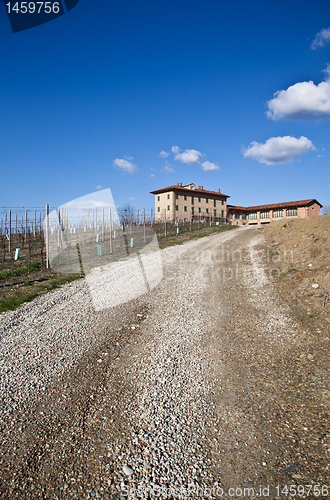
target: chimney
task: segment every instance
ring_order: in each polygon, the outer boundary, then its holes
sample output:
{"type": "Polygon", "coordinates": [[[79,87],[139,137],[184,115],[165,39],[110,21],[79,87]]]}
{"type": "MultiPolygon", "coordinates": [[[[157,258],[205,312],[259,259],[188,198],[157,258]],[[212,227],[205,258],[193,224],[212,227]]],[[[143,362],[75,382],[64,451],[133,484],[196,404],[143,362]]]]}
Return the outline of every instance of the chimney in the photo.
{"type": "Polygon", "coordinates": [[[217,191],[219,194],[221,192],[219,187],[217,191]]]}
{"type": "Polygon", "coordinates": [[[203,186],[199,186],[198,189],[203,190],[203,186]]]}
{"type": "Polygon", "coordinates": [[[182,187],[182,183],[179,183],[179,187],[182,187]]]}
{"type": "Polygon", "coordinates": [[[176,183],[176,187],[179,187],[179,183],[176,183]]]}

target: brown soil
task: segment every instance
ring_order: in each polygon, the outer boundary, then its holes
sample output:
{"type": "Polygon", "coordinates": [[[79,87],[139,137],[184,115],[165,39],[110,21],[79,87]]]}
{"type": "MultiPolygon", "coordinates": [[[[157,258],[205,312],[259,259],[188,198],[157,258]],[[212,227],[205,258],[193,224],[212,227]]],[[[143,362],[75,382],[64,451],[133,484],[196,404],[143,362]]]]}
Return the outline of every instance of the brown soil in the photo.
{"type": "Polygon", "coordinates": [[[308,219],[291,219],[285,222],[281,220],[263,227],[262,231],[269,247],[269,254],[275,265],[280,270],[280,274],[275,280],[275,284],[282,298],[296,314],[298,319],[314,331],[323,327],[329,329],[330,315],[330,214],[308,219]]]}

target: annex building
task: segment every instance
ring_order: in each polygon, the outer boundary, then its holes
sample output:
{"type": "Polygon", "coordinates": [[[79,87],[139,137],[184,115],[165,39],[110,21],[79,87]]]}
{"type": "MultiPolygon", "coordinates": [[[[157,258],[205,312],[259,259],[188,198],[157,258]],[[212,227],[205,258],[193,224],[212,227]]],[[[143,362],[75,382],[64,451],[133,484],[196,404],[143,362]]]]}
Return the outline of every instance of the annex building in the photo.
{"type": "Polygon", "coordinates": [[[302,200],[273,204],[245,207],[228,205],[227,218],[234,224],[242,225],[247,224],[266,224],[282,218],[305,218],[315,216],[319,216],[322,205],[315,199],[310,199],[306,200],[302,200]]]}
{"type": "Polygon", "coordinates": [[[155,197],[155,221],[158,222],[166,220],[176,221],[200,220],[240,225],[263,224],[272,222],[274,220],[285,218],[303,218],[315,216],[319,216],[322,205],[315,199],[302,200],[273,204],[246,207],[227,204],[227,199],[231,196],[221,193],[220,188],[216,191],[204,190],[203,186],[196,187],[193,183],[183,186],[181,182],[177,184],[159,189],[151,192],[155,197]]]}

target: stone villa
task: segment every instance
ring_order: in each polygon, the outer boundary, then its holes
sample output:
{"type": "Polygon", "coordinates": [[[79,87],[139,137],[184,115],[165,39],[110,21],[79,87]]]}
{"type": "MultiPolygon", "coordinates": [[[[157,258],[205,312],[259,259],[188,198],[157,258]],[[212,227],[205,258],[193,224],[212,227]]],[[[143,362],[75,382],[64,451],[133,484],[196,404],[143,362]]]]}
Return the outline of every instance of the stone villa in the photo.
{"type": "Polygon", "coordinates": [[[156,222],[166,220],[175,221],[201,220],[224,223],[229,223],[237,225],[265,224],[281,218],[304,218],[320,215],[320,210],[323,206],[315,199],[293,201],[282,203],[244,207],[231,205],[227,204],[228,195],[221,193],[221,190],[214,191],[204,190],[203,186],[196,187],[193,183],[182,186],[182,182],[150,192],[155,195],[155,218],[156,222]]]}

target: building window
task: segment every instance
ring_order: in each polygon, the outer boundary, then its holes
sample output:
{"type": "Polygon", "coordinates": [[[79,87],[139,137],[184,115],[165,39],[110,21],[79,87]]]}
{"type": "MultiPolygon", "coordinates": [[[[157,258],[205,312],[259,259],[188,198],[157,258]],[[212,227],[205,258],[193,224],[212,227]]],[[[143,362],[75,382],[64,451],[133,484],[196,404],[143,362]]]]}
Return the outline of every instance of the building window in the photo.
{"type": "Polygon", "coordinates": [[[235,214],[235,219],[239,219],[240,218],[240,214],[238,213],[235,214]]]}
{"type": "Polygon", "coordinates": [[[194,198],[192,195],[191,200],[192,206],[194,203],[194,198]]]}
{"type": "Polygon", "coordinates": [[[207,207],[206,209],[206,213],[208,214],[209,213],[209,209],[207,207]]]}
{"type": "Polygon", "coordinates": [[[157,201],[160,201],[160,196],[157,196],[157,201]]]}
{"type": "Polygon", "coordinates": [[[216,217],[216,210],[214,208],[214,217],[216,217]]]}
{"type": "Polygon", "coordinates": [[[216,200],[214,198],[214,207],[216,207],[216,200]]]}
{"type": "Polygon", "coordinates": [[[187,195],[184,195],[184,199],[186,202],[187,199],[187,195]]]}
{"type": "Polygon", "coordinates": [[[194,215],[194,207],[192,207],[191,212],[192,210],[192,215],[194,215]]]}
{"type": "Polygon", "coordinates": [[[175,207],[176,212],[177,211],[179,210],[179,209],[177,204],[175,207]]]}
{"type": "Polygon", "coordinates": [[[246,216],[247,218],[246,214],[243,213],[242,215],[242,219],[245,220],[246,220],[246,216]]]}
{"type": "Polygon", "coordinates": [[[184,206],[184,211],[187,212],[187,206],[184,206]]]}
{"type": "Polygon", "coordinates": [[[179,196],[177,195],[179,194],[176,194],[176,198],[177,200],[179,196]]]}
{"type": "Polygon", "coordinates": [[[160,207],[158,207],[157,211],[160,212],[160,207]]]}
{"type": "Polygon", "coordinates": [[[261,212],[260,217],[263,218],[270,218],[270,212],[261,212]]]}
{"type": "Polygon", "coordinates": [[[222,200],[222,205],[224,205],[224,200],[222,200]]]}
{"type": "Polygon", "coordinates": [[[228,218],[232,218],[232,213],[229,212],[227,215],[228,218]]]}
{"type": "Polygon", "coordinates": [[[221,213],[221,217],[224,218],[224,212],[222,209],[221,213]]]}
{"type": "Polygon", "coordinates": [[[198,211],[200,214],[201,212],[201,208],[199,206],[198,211]]]}
{"type": "Polygon", "coordinates": [[[298,214],[298,209],[287,209],[286,214],[288,216],[297,216],[298,214]]]}
{"type": "Polygon", "coordinates": [[[170,206],[168,204],[167,209],[169,212],[170,210],[170,206]]]}
{"type": "Polygon", "coordinates": [[[249,219],[250,220],[257,219],[257,213],[250,213],[248,217],[249,219]]]}
{"type": "Polygon", "coordinates": [[[207,199],[209,198],[206,198],[206,202],[207,204],[209,200],[207,199]]]}
{"type": "Polygon", "coordinates": [[[199,204],[201,201],[201,197],[199,197],[198,200],[199,204]]]}
{"type": "Polygon", "coordinates": [[[283,210],[276,210],[278,211],[273,211],[273,217],[275,218],[280,217],[284,217],[284,213],[283,210]]]}

